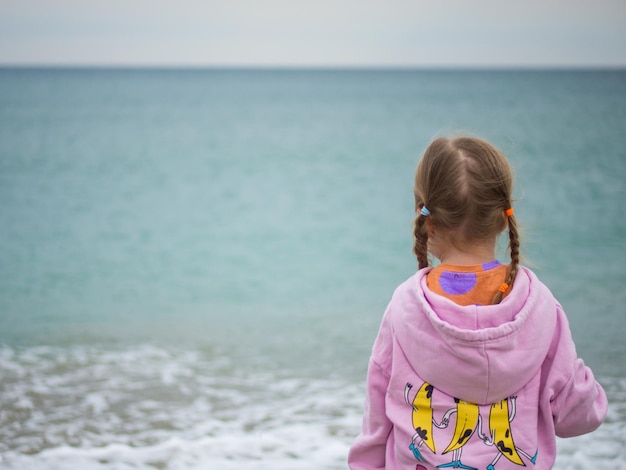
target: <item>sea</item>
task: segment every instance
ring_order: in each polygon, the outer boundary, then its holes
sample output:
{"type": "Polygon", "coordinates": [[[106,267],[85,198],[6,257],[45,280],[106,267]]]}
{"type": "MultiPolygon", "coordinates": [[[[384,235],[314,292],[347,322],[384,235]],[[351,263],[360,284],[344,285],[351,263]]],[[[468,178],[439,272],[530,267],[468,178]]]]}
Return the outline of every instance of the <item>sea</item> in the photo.
{"type": "MultiPolygon", "coordinates": [[[[549,286],[566,310],[578,352],[606,390],[610,401],[606,422],[592,434],[558,441],[557,469],[625,469],[626,461],[626,70],[566,69],[246,69],[20,68],[0,67],[0,468],[8,470],[255,470],[346,469],[347,452],[361,425],[367,363],[383,312],[396,286],[417,271],[412,251],[413,175],[421,153],[434,137],[467,133],[489,139],[507,155],[515,171],[515,211],[521,228],[523,261],[549,286]]],[[[505,240],[497,255],[507,263],[505,240]]]]}

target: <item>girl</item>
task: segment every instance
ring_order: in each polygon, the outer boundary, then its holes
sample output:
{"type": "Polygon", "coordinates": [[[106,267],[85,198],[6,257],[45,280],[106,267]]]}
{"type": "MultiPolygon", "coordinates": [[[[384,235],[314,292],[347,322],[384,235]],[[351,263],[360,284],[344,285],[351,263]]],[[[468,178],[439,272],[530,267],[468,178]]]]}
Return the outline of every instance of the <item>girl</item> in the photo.
{"type": "Polygon", "coordinates": [[[420,469],[451,468],[501,470],[529,466],[539,469],[551,468],[556,458],[556,436],[566,437],[591,432],[603,422],[607,409],[607,397],[588,367],[578,358],[563,308],[532,271],[520,265],[518,229],[512,206],[512,174],[506,158],[489,143],[473,137],[438,138],[427,148],[417,168],[414,191],[416,207],[414,251],[421,269],[397,288],[387,308],[369,362],[366,403],[362,429],[349,452],[350,469],[420,469]],[[510,264],[504,265],[495,260],[496,240],[505,229],[509,236],[510,264]],[[436,268],[429,267],[429,253],[441,261],[436,268]]]}

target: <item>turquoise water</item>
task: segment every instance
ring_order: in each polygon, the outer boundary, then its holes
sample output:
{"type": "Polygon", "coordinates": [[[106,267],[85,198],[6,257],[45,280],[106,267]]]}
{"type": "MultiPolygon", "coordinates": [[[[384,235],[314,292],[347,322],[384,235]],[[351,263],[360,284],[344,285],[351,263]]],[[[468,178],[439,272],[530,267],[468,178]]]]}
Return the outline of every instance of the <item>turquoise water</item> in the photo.
{"type": "MultiPolygon", "coordinates": [[[[487,137],[506,153],[516,170],[516,212],[524,233],[522,249],[528,263],[552,289],[567,310],[579,353],[593,369],[615,398],[606,434],[624,428],[626,297],[625,187],[626,171],[626,71],[453,71],[0,69],[0,362],[1,444],[8,468],[62,466],[64,449],[85,468],[123,468],[130,460],[147,468],[164,445],[179,451],[192,444],[199,468],[230,468],[223,462],[269,460],[280,469],[293,431],[289,417],[273,411],[291,396],[296,415],[303,390],[311,399],[306,410],[322,409],[302,432],[318,437],[310,449],[324,468],[340,468],[348,444],[358,429],[366,360],[383,311],[393,289],[417,268],[411,252],[412,178],[419,155],[434,136],[460,130],[487,137]],[[268,422],[274,442],[253,452],[225,451],[223,441],[205,442],[206,436],[231,436],[229,442],[244,440],[268,422]],[[258,421],[243,419],[239,401],[256,401],[258,421]],[[113,445],[125,445],[125,461],[100,455],[113,445]],[[80,400],[82,413],[72,413],[67,396],[80,400]],[[280,389],[257,396],[259,383],[280,389]],[[332,406],[348,390],[351,401],[332,406]],[[149,456],[130,451],[144,448],[149,456]]],[[[194,468],[173,450],[158,468],[194,468]]],[[[616,455],[601,456],[609,463],[616,455]]]]}

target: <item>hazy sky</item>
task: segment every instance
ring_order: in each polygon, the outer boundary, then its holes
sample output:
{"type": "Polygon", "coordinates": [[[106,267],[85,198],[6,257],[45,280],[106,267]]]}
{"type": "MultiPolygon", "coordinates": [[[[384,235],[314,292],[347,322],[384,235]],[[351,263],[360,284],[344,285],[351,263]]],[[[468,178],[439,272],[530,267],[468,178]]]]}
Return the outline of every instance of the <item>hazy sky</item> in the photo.
{"type": "Polygon", "coordinates": [[[626,66],[626,0],[276,0],[0,0],[0,63],[11,64],[219,65],[306,66],[517,66],[593,66],[597,65],[626,66]]]}

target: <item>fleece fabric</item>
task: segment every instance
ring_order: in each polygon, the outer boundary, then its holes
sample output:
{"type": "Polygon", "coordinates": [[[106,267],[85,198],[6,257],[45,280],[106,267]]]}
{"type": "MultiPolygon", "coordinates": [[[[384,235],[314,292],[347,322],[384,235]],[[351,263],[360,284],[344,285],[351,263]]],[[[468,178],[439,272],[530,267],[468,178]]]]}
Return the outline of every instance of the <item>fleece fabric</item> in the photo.
{"type": "Polygon", "coordinates": [[[385,312],[369,363],[366,400],[362,430],[350,449],[349,465],[352,470],[387,469],[422,470],[440,468],[503,470],[527,466],[537,469],[551,469],[556,457],[556,436],[569,437],[593,431],[603,422],[607,409],[606,394],[591,371],[577,355],[565,313],[547,287],[527,268],[521,267],[509,295],[496,305],[460,305],[429,290],[426,279],[431,268],[422,269],[397,288],[385,312]]]}

